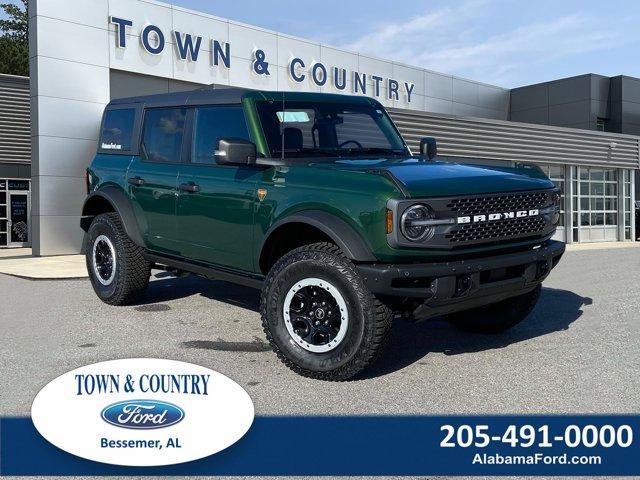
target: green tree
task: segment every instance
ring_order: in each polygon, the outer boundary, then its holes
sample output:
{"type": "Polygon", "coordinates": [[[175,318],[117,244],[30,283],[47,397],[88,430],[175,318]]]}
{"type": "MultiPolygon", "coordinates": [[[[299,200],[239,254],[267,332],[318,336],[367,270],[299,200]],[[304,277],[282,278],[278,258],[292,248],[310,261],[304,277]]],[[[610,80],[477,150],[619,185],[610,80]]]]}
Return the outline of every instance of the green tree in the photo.
{"type": "Polygon", "coordinates": [[[0,20],[0,66],[0,73],[25,76],[29,76],[28,25],[28,0],[21,0],[24,8],[15,4],[0,4],[0,8],[4,13],[5,18],[0,20]]]}

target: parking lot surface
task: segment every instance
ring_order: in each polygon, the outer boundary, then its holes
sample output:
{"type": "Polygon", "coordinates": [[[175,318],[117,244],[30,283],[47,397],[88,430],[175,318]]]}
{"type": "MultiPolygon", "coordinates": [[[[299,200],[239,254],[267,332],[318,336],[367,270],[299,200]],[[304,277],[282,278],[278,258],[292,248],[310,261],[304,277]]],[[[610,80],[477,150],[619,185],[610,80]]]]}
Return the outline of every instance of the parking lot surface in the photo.
{"type": "Polygon", "coordinates": [[[640,412],[640,248],[568,252],[545,283],[542,298],[533,314],[523,323],[504,335],[486,336],[460,332],[440,319],[415,325],[401,318],[395,322],[391,343],[376,364],[352,382],[330,383],[300,378],[281,364],[265,343],[258,312],[258,291],[195,277],[175,278],[158,271],[145,299],[136,307],[111,307],[101,303],[94,294],[88,280],[35,281],[0,275],[0,415],[28,415],[33,397],[47,382],[67,371],[93,362],[128,357],[153,357],[175,359],[203,365],[223,373],[242,385],[254,400],[257,414],[350,414],[547,413],[640,412]]]}

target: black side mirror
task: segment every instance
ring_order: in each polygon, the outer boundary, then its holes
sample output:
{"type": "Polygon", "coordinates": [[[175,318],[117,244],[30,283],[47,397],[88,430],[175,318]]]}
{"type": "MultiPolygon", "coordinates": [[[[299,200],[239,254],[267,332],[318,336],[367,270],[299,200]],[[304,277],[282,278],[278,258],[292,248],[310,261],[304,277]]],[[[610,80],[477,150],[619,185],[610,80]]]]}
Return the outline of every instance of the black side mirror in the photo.
{"type": "Polygon", "coordinates": [[[423,137],[420,142],[420,154],[426,157],[430,160],[437,156],[437,143],[435,138],[431,137],[423,137]]]}
{"type": "Polygon", "coordinates": [[[218,148],[215,153],[216,162],[219,164],[228,165],[242,165],[255,164],[257,155],[256,145],[244,139],[236,138],[221,138],[218,143],[218,148]]]}

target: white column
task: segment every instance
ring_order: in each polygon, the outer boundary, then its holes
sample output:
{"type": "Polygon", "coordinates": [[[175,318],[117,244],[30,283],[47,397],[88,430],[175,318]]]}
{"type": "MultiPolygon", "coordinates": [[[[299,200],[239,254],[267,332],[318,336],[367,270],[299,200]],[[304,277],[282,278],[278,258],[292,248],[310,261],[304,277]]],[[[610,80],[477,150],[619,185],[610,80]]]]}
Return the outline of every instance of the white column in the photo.
{"type": "Polygon", "coordinates": [[[32,218],[34,255],[50,255],[76,253],[80,251],[83,233],[78,225],[85,196],[84,172],[95,154],[101,115],[110,95],[109,72],[108,0],[35,0],[29,4],[32,147],[32,218]]]}

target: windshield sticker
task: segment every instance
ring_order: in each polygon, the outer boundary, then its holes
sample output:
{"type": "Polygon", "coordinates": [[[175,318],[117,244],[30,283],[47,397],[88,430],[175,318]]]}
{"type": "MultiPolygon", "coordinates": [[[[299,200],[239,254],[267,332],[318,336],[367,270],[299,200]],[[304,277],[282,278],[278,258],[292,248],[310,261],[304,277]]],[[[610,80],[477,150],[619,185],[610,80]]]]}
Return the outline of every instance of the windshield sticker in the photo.
{"type": "Polygon", "coordinates": [[[276,113],[280,123],[306,123],[310,121],[310,118],[307,112],[301,111],[295,112],[297,111],[285,111],[287,112],[278,111],[276,113]]]}

